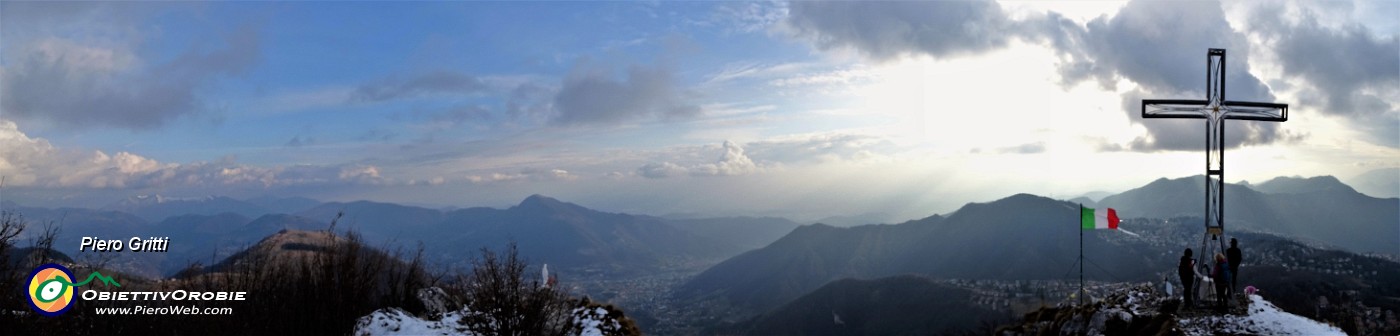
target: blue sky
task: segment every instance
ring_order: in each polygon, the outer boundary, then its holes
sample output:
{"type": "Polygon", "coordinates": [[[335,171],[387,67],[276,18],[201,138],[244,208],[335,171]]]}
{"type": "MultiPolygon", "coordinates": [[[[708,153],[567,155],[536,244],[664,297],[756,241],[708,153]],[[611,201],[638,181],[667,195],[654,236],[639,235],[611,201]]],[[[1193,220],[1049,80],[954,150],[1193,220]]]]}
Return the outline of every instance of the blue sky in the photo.
{"type": "Polygon", "coordinates": [[[1230,98],[1292,103],[1291,120],[1283,124],[1232,123],[1229,180],[1261,182],[1275,176],[1335,175],[1345,180],[1371,171],[1400,167],[1400,49],[1396,2],[944,2],[124,2],[118,3],[0,2],[0,175],[6,175],[3,198],[24,203],[94,206],[132,195],[306,196],[324,200],[365,199],[435,206],[505,206],[536,192],[615,212],[783,215],[801,219],[872,212],[897,220],[947,212],[966,202],[991,200],[1021,191],[1064,198],[1092,191],[1122,191],[1161,177],[1200,175],[1200,125],[1195,121],[1146,121],[1135,116],[1141,98],[1203,99],[1205,48],[1228,48],[1230,98]]]}

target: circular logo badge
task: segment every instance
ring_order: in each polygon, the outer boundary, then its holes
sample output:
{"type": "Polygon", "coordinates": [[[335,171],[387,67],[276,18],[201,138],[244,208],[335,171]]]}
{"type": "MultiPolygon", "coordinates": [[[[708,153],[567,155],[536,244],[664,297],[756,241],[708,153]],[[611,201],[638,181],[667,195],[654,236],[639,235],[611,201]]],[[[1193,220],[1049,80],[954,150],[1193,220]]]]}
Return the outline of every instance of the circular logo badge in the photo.
{"type": "Polygon", "coordinates": [[[29,277],[27,291],[31,308],[39,314],[47,316],[57,316],[67,311],[72,305],[74,290],[71,285],[74,279],[70,270],[58,264],[50,263],[35,268],[29,277]]]}

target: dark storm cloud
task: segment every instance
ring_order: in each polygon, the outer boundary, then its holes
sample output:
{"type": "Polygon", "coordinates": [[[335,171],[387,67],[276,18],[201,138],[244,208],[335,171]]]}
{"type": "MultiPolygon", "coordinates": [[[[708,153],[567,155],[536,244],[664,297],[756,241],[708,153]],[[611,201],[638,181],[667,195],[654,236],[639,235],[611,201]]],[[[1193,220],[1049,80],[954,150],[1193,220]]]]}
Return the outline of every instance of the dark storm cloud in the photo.
{"type": "MultiPolygon", "coordinates": [[[[1123,113],[1147,129],[1148,134],[1123,148],[1139,151],[1199,149],[1203,142],[1202,127],[1186,127],[1177,123],[1142,122],[1138,101],[1143,98],[1178,99],[1204,99],[1206,83],[1205,54],[1208,48],[1226,48],[1228,52],[1226,82],[1227,98],[1232,100],[1273,101],[1275,97],[1268,87],[1250,72],[1249,45],[1244,35],[1231,26],[1218,2],[1180,2],[1132,1],[1111,18],[1101,17],[1081,26],[1056,13],[1032,14],[1015,20],[995,2],[955,1],[927,2],[802,2],[792,4],[788,24],[799,38],[809,39],[820,49],[853,48],[876,60],[885,60],[913,54],[942,58],[991,51],[1005,46],[1013,39],[1043,43],[1055,49],[1060,58],[1059,69],[1064,85],[1068,87],[1090,79],[1111,90],[1122,77],[1139,84],[1139,90],[1123,95],[1123,113]]],[[[1227,126],[1227,145],[1233,147],[1245,144],[1266,144],[1296,136],[1283,133],[1276,124],[1238,122],[1227,126]]]]}
{"type": "Polygon", "coordinates": [[[418,75],[406,79],[400,78],[383,79],[376,82],[359,86],[351,95],[351,100],[361,102],[374,102],[436,94],[469,94],[487,91],[491,87],[478,78],[470,75],[452,71],[437,71],[418,75]]]}
{"type": "Polygon", "coordinates": [[[1268,91],[1248,72],[1248,44],[1243,35],[1235,31],[1226,20],[1218,2],[1191,2],[1175,3],[1148,1],[1134,1],[1129,3],[1110,19],[1101,17],[1088,23],[1085,27],[1083,43],[1068,51],[1077,59],[1061,66],[1066,81],[1073,82],[1094,77],[1125,77],[1152,91],[1161,92],[1187,91],[1205,93],[1205,53],[1208,48],[1224,48],[1228,50],[1227,96],[1236,92],[1248,92],[1247,96],[1257,96],[1268,91]]]}
{"type": "Polygon", "coordinates": [[[1282,8],[1276,5],[1263,5],[1251,11],[1249,23],[1273,48],[1286,74],[1301,77],[1322,93],[1327,109],[1320,112],[1335,114],[1367,113],[1374,111],[1378,97],[1368,89],[1389,89],[1392,93],[1400,82],[1400,36],[1379,37],[1363,26],[1352,24],[1336,28],[1323,27],[1312,12],[1303,12],[1301,18],[1295,23],[1284,22],[1282,8]]]}
{"type": "Polygon", "coordinates": [[[790,3],[788,23],[798,36],[810,40],[822,49],[853,48],[876,60],[887,60],[910,54],[922,53],[937,57],[981,52],[1005,46],[1015,34],[1013,22],[997,3],[989,1],[902,1],[880,2],[820,1],[790,3]]]}
{"type": "Polygon", "coordinates": [[[83,127],[110,126],[132,129],[153,129],[181,116],[197,113],[204,109],[198,93],[198,89],[220,77],[242,74],[259,59],[260,47],[258,35],[254,30],[245,28],[226,35],[217,48],[193,47],[166,63],[145,65],[132,51],[120,46],[113,47],[87,46],[59,38],[31,39],[15,53],[7,53],[7,66],[0,81],[0,99],[5,112],[18,119],[41,120],[64,126],[83,127]]]}
{"type": "MultiPolygon", "coordinates": [[[[1250,72],[1249,45],[1244,35],[1234,29],[1226,19],[1218,2],[1191,2],[1173,3],[1149,1],[1135,1],[1129,3],[1110,19],[1100,17],[1085,26],[1083,43],[1068,52],[1075,59],[1061,64],[1062,79],[1068,86],[1090,78],[1110,89],[1119,77],[1138,83],[1139,89],[1122,94],[1122,111],[1134,122],[1144,126],[1149,134],[1134,140],[1124,148],[1137,151],[1176,150],[1201,150],[1204,146],[1204,126],[1202,121],[1175,121],[1155,120],[1145,123],[1141,118],[1141,99],[1205,99],[1206,77],[1206,50],[1210,48],[1227,48],[1226,98],[1230,100],[1274,102],[1275,97],[1268,87],[1250,72]]],[[[1233,121],[1226,124],[1226,148],[1244,145],[1260,145],[1298,137],[1282,131],[1277,123],[1233,121]]]]}
{"type": "Polygon", "coordinates": [[[578,125],[609,124],[659,118],[664,120],[683,119],[699,115],[701,111],[698,105],[688,102],[672,68],[664,65],[630,65],[620,77],[614,68],[585,59],[579,61],[557,85],[528,81],[511,86],[489,83],[481,78],[454,71],[440,71],[404,78],[393,77],[360,86],[351,93],[349,102],[375,102],[435,95],[465,95],[480,94],[487,103],[462,105],[431,113],[429,120],[443,126],[457,126],[468,122],[495,121],[529,124],[578,125]]]}
{"type": "Polygon", "coordinates": [[[1365,26],[1350,24],[1337,27],[1327,27],[1320,23],[1316,14],[1302,9],[1299,20],[1284,21],[1284,8],[1274,4],[1258,6],[1249,14],[1251,27],[1277,57],[1285,75],[1302,79],[1305,84],[1299,96],[1302,104],[1318,107],[1315,111],[1325,114],[1345,117],[1353,127],[1364,130],[1373,143],[1393,147],[1400,147],[1400,105],[1395,102],[1395,95],[1400,94],[1400,36],[1379,37],[1365,26]]]}
{"type": "Polygon", "coordinates": [[[677,87],[674,71],[668,67],[633,65],[629,67],[624,78],[616,78],[608,68],[593,65],[586,61],[580,61],[563,81],[562,86],[554,99],[553,105],[556,113],[549,122],[562,125],[601,124],[622,122],[642,118],[682,119],[697,116],[700,112],[699,107],[685,101],[682,90],[677,87]]]}

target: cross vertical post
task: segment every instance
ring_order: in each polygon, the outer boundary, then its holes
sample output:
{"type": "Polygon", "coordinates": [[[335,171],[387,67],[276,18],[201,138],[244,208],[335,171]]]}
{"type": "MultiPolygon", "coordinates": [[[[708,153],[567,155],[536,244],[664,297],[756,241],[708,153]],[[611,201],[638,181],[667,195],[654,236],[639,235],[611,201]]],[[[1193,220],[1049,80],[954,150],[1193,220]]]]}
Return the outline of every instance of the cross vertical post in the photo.
{"type": "Polygon", "coordinates": [[[1288,104],[1231,101],[1225,100],[1226,49],[1208,49],[1207,57],[1206,100],[1166,100],[1148,99],[1142,100],[1141,116],[1145,119],[1152,118],[1171,118],[1206,119],[1206,141],[1205,214],[1204,219],[1206,231],[1202,241],[1199,265],[1206,265],[1211,255],[1208,246],[1213,240],[1221,253],[1225,250],[1224,241],[1221,237],[1224,233],[1224,198],[1225,181],[1224,176],[1225,120],[1230,119],[1281,122],[1287,121],[1288,104]]]}

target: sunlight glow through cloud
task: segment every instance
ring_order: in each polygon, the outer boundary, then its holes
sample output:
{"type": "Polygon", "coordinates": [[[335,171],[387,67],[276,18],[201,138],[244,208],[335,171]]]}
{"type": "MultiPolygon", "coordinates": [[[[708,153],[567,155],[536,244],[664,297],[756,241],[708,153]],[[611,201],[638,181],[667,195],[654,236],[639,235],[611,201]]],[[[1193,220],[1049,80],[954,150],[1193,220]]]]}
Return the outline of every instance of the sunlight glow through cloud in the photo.
{"type": "Polygon", "coordinates": [[[1400,166],[1400,74],[1361,70],[1400,64],[1400,35],[1391,16],[1365,12],[1400,9],[1361,0],[1347,10],[1305,2],[1195,3],[1182,10],[1147,2],[934,2],[848,4],[839,2],[599,3],[386,3],[349,5],[332,17],[314,3],[102,4],[0,3],[0,80],[4,101],[0,114],[0,175],[6,176],[5,201],[86,206],[139,194],[259,196],[290,195],[330,200],[371,200],[447,206],[508,205],[530,194],[544,194],[602,209],[655,214],[674,212],[776,215],[806,218],[881,212],[905,219],[952,211],[959,205],[1025,192],[1067,198],[1094,191],[1122,191],[1162,177],[1201,175],[1202,155],[1187,147],[1205,140],[1191,120],[1140,122],[1130,108],[1139,97],[1197,99],[1204,50],[1179,49],[1201,43],[1228,43],[1244,91],[1292,104],[1288,123],[1245,129],[1258,141],[1229,149],[1230,181],[1260,181],[1276,176],[1334,175],[1344,180],[1377,169],[1400,166]],[[1151,34],[1181,21],[1199,25],[1172,36],[1151,34]],[[339,22],[384,22],[383,29],[343,29],[339,22]],[[1319,47],[1356,49],[1334,54],[1299,54],[1319,47]],[[1324,72],[1306,62],[1312,58],[1338,65],[1324,72]],[[193,12],[226,13],[197,21],[193,12]]]}

